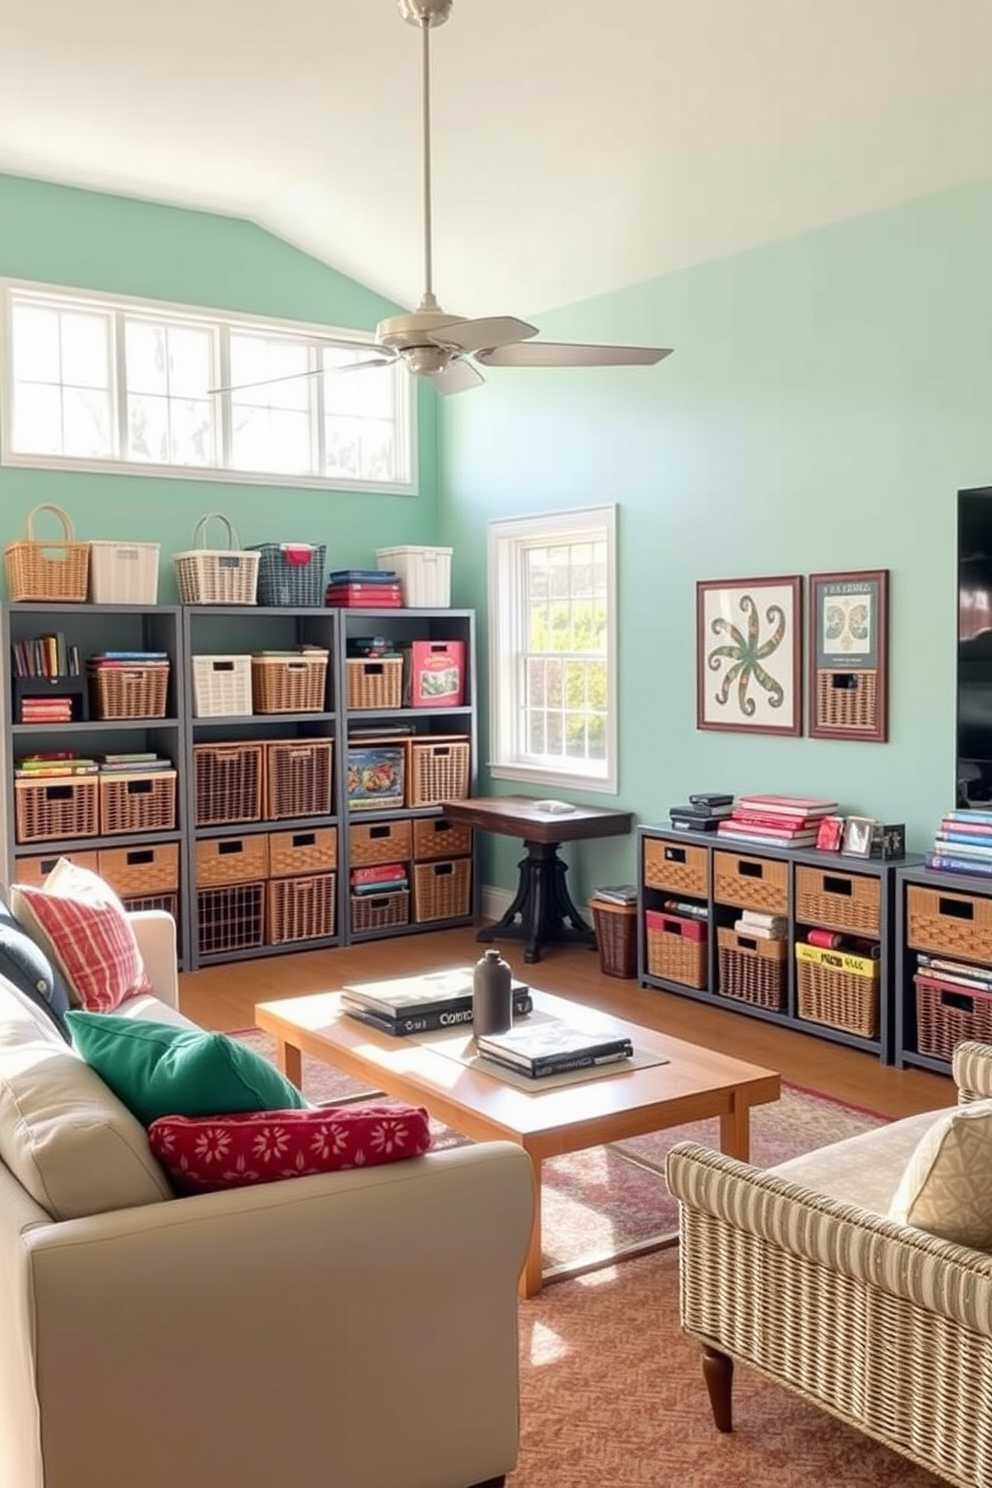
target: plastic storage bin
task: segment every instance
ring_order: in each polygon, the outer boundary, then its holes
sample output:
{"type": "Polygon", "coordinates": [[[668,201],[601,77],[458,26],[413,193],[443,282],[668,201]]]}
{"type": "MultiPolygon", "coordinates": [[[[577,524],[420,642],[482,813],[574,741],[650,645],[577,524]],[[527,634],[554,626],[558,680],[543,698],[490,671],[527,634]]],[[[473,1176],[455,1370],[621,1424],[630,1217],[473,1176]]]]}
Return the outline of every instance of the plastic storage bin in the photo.
{"type": "Polygon", "coordinates": [[[397,546],[374,550],[379,570],[395,570],[401,581],[405,606],[412,608],[450,608],[451,560],[453,549],[429,546],[397,546]]]}
{"type": "Polygon", "coordinates": [[[324,603],[324,574],[326,545],[294,542],[283,543],[268,542],[250,545],[249,551],[258,551],[260,559],[257,583],[257,600],[259,605],[275,607],[322,607],[324,603]]]}

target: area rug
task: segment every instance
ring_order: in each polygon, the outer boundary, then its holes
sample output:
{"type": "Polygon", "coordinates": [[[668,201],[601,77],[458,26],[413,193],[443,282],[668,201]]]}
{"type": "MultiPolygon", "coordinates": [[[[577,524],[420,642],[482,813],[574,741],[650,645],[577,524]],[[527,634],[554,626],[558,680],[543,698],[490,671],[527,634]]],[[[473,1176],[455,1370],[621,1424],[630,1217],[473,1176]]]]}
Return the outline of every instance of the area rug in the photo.
{"type": "MultiPolygon", "coordinates": [[[[574,1264],[677,1229],[678,1211],[663,1178],[665,1154],[677,1141],[694,1140],[719,1147],[718,1121],[709,1120],[552,1159],[542,1166],[544,1268],[574,1264]]],[[[883,1123],[885,1119],[794,1087],[784,1087],[781,1101],[756,1108],[752,1113],[752,1161],[764,1168],[883,1123]]],[[[310,1100],[324,1102],[352,1098],[363,1089],[356,1081],[321,1061],[307,1057],[303,1061],[303,1091],[310,1100]]],[[[274,1039],[259,1029],[239,1031],[235,1036],[269,1059],[274,1058],[274,1039]]],[[[459,1145],[468,1141],[445,1126],[432,1122],[434,1147],[459,1145]]]]}

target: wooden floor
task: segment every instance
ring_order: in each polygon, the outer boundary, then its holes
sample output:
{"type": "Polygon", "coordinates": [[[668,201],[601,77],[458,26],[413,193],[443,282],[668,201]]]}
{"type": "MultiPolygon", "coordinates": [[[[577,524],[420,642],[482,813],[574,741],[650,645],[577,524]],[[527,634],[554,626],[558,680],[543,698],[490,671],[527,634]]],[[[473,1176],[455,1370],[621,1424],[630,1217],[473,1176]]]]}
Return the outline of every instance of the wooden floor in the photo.
{"type": "MultiPolygon", "coordinates": [[[[499,948],[521,979],[536,987],[594,1005],[636,1022],[779,1071],[787,1081],[894,1118],[953,1104],[956,1092],[950,1079],[921,1071],[900,1071],[881,1065],[877,1058],[813,1036],[787,1030],[727,1009],[705,1007],[694,1001],[600,973],[597,953],[582,947],[551,947],[537,966],[524,966],[521,946],[506,942],[499,948]]],[[[252,1027],[254,1003],[338,988],[347,980],[405,975],[421,970],[475,963],[482,951],[471,928],[382,939],[354,947],[266,957],[208,968],[180,978],[181,1006],[186,1015],[205,1028],[227,1031],[252,1027]]]]}

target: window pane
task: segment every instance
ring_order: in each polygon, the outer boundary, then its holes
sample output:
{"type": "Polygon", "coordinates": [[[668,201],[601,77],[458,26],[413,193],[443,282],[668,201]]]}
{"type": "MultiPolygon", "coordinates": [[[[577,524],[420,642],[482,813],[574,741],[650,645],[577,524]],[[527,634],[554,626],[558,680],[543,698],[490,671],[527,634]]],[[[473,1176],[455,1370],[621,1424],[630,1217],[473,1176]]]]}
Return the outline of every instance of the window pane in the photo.
{"type": "Polygon", "coordinates": [[[370,346],[367,353],[344,352],[338,349],[323,351],[325,409],[332,414],[347,415],[351,414],[384,419],[392,418],[394,412],[393,403],[394,376],[392,365],[359,367],[362,361],[375,355],[375,348],[370,346]],[[335,371],[340,368],[356,367],[356,370],[335,371]]]}
{"type": "Polygon", "coordinates": [[[303,474],[310,472],[310,449],[309,420],[307,414],[261,408],[250,408],[234,405],[231,412],[235,423],[232,432],[232,464],[237,469],[276,473],[303,474]]]}
{"type": "Polygon", "coordinates": [[[169,390],[173,397],[199,399],[205,398],[211,382],[212,352],[212,336],[207,330],[189,327],[172,326],[168,328],[169,378],[169,390]]]}
{"type": "Polygon", "coordinates": [[[230,339],[231,384],[237,390],[232,397],[238,404],[258,407],[304,410],[309,408],[311,396],[309,369],[309,347],[301,342],[232,332],[230,339]],[[242,386],[246,384],[261,384],[256,386],[242,386]]]}
{"type": "Polygon", "coordinates": [[[170,407],[170,458],[173,463],[186,465],[205,466],[213,463],[212,411],[210,402],[203,400],[173,398],[170,407]]]}
{"type": "Polygon", "coordinates": [[[13,388],[12,448],[16,452],[55,455],[62,454],[61,397],[59,388],[20,383],[13,388]]]}
{"type": "Polygon", "coordinates": [[[169,464],[169,443],[168,400],[164,397],[137,395],[128,397],[128,455],[131,459],[158,464],[169,464]]]}
{"type": "Polygon", "coordinates": [[[166,330],[165,325],[142,321],[127,320],[125,329],[126,380],[128,391],[132,393],[150,393],[164,395],[168,393],[167,348],[166,330]]]}
{"type": "Polygon", "coordinates": [[[110,457],[112,451],[109,393],[91,389],[66,387],[63,391],[63,455],[98,459],[110,457]]]}
{"type": "Polygon", "coordinates": [[[353,418],[334,417],[325,419],[325,450],[324,473],[329,476],[341,478],[357,478],[360,470],[361,428],[359,420],[353,418]]]}
{"type": "Polygon", "coordinates": [[[40,381],[57,384],[60,380],[60,357],[59,318],[57,310],[15,303],[12,312],[12,360],[14,381],[40,381]]]}
{"type": "Polygon", "coordinates": [[[101,314],[71,312],[61,314],[61,380],[66,384],[84,387],[109,389],[109,317],[101,314]]]}

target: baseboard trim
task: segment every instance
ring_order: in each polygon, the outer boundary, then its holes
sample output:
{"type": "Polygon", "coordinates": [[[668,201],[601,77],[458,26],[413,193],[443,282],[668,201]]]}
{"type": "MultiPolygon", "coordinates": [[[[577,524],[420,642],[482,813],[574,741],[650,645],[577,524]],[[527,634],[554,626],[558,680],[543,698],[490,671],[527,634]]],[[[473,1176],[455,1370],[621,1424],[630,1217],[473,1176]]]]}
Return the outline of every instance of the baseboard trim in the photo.
{"type": "Polygon", "coordinates": [[[509,909],[515,896],[513,892],[495,886],[483,884],[481,892],[481,913],[483,920],[493,922],[499,921],[509,909]]]}

